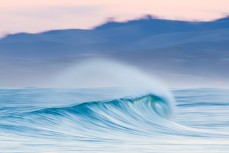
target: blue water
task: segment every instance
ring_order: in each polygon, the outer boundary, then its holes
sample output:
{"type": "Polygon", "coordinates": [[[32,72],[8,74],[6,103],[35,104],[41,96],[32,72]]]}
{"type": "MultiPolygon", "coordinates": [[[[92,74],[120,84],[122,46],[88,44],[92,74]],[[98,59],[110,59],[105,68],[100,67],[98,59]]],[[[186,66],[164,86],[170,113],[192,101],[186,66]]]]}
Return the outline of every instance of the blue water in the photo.
{"type": "Polygon", "coordinates": [[[229,153],[229,90],[225,89],[170,89],[174,99],[164,94],[157,93],[133,94],[128,95],[119,89],[102,88],[98,89],[39,89],[30,88],[26,89],[0,89],[0,153],[48,153],[83,152],[89,153],[93,152],[106,153],[110,152],[137,153],[141,152],[148,153],[175,153],[179,152],[192,153],[229,153]]]}

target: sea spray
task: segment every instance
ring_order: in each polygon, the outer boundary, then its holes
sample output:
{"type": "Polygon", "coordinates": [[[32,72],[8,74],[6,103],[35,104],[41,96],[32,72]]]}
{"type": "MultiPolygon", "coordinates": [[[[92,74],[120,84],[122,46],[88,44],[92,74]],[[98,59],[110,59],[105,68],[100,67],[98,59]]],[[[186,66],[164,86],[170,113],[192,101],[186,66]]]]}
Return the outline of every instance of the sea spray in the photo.
{"type": "Polygon", "coordinates": [[[134,97],[138,95],[141,96],[141,95],[153,93],[160,96],[166,97],[173,102],[173,97],[165,85],[160,81],[154,77],[142,71],[135,67],[109,59],[94,58],[92,59],[84,60],[84,61],[77,63],[68,69],[60,73],[60,75],[52,82],[52,86],[58,88],[105,88],[103,87],[110,88],[118,88],[122,91],[116,96],[121,97],[125,97],[129,96],[134,97]]]}

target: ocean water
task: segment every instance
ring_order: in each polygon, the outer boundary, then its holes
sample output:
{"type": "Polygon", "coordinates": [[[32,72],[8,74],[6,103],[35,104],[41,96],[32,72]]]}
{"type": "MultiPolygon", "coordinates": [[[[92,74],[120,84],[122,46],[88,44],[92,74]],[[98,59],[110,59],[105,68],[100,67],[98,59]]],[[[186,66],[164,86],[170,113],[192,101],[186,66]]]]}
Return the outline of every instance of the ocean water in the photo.
{"type": "Polygon", "coordinates": [[[26,89],[0,89],[0,153],[63,153],[67,152],[78,153],[78,152],[89,153],[95,152],[102,153],[116,152],[127,153],[175,153],[179,152],[190,153],[229,153],[229,90],[225,89],[170,89],[174,99],[162,93],[157,93],[133,94],[129,95],[123,92],[119,89],[104,88],[92,89],[44,89],[28,88],[26,89]]]}

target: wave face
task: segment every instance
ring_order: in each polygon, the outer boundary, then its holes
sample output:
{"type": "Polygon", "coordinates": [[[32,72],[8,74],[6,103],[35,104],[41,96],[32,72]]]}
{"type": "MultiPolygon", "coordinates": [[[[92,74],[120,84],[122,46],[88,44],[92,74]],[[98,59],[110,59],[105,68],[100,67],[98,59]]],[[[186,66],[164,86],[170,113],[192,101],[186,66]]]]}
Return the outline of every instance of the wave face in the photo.
{"type": "MultiPolygon", "coordinates": [[[[210,150],[213,152],[220,152],[228,148],[229,136],[228,131],[221,129],[227,129],[228,126],[227,121],[223,122],[217,122],[205,121],[204,114],[209,116],[214,107],[222,110],[221,114],[226,110],[229,105],[227,101],[228,96],[224,97],[224,101],[220,102],[214,102],[221,98],[215,94],[215,100],[209,101],[197,101],[192,97],[197,93],[204,93],[198,98],[207,100],[213,93],[223,93],[218,91],[205,89],[197,91],[195,90],[174,90],[177,102],[177,111],[174,111],[174,103],[170,96],[166,96],[166,94],[157,94],[153,93],[141,95],[123,97],[119,95],[124,92],[116,93],[121,90],[105,89],[102,89],[28,89],[0,90],[0,101],[1,105],[0,112],[0,142],[1,144],[0,149],[4,152],[14,152],[14,148],[19,148],[19,152],[51,152],[150,152],[157,152],[161,153],[168,152],[176,152],[180,150],[187,150],[184,152],[205,152],[210,150]],[[218,127],[213,125],[218,123],[218,127]],[[203,106],[206,111],[202,110],[203,106]],[[202,115],[198,114],[202,111],[202,115]],[[200,121],[203,124],[199,125],[200,121]]],[[[227,95],[228,91],[224,91],[225,95],[227,95]]]]}

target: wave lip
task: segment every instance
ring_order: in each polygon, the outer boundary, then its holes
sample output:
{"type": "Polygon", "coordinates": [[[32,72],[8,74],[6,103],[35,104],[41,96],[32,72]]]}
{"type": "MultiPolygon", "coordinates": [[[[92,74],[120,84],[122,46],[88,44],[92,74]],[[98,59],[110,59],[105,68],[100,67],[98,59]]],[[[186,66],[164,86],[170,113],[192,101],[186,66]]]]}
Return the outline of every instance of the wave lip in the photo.
{"type": "Polygon", "coordinates": [[[88,115],[87,112],[92,112],[97,113],[95,112],[99,110],[105,112],[110,111],[111,108],[115,108],[120,110],[121,111],[129,113],[131,109],[135,108],[135,110],[136,114],[142,111],[144,111],[149,110],[152,114],[156,114],[162,117],[162,116],[169,119],[172,113],[172,107],[169,101],[160,97],[156,96],[152,94],[149,94],[144,96],[135,98],[124,98],[116,99],[108,101],[103,101],[87,102],[71,106],[65,107],[47,108],[35,111],[30,112],[30,114],[55,114],[68,113],[72,113],[77,115],[81,114],[88,115]]]}

